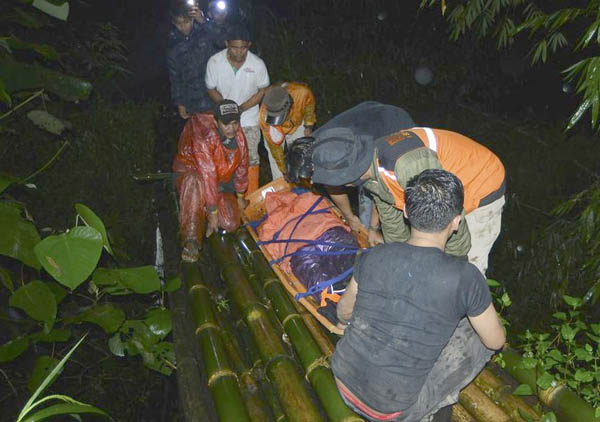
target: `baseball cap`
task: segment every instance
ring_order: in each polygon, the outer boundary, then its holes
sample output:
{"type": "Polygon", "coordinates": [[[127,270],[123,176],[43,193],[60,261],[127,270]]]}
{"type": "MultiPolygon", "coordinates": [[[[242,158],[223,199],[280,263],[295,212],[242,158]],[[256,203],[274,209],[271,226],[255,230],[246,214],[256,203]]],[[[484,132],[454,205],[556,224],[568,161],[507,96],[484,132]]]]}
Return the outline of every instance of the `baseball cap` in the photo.
{"type": "Polygon", "coordinates": [[[240,112],[237,103],[232,100],[225,99],[216,104],[213,111],[215,118],[225,124],[229,124],[233,121],[240,121],[240,112]]]}

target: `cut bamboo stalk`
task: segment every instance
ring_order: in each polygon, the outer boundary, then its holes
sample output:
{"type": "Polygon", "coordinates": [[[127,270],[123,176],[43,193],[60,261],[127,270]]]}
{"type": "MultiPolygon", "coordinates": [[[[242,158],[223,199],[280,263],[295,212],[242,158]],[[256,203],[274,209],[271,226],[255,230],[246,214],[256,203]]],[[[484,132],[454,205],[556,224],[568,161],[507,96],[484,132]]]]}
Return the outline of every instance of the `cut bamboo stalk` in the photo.
{"type": "Polygon", "coordinates": [[[215,406],[219,419],[224,422],[230,421],[251,422],[239,388],[237,378],[231,367],[222,341],[219,332],[215,317],[212,311],[211,301],[208,288],[202,282],[202,278],[199,269],[194,265],[183,265],[182,268],[186,284],[189,290],[189,297],[196,328],[195,332],[200,343],[208,377],[208,385],[214,398],[215,406]]]}
{"type": "Polygon", "coordinates": [[[451,421],[454,422],[477,422],[467,411],[463,406],[458,403],[453,406],[452,410],[452,414],[451,421]]]}
{"type": "Polygon", "coordinates": [[[538,376],[536,368],[525,369],[522,364],[522,358],[519,353],[509,348],[503,349],[503,357],[506,363],[505,370],[521,384],[528,384],[537,394],[543,404],[553,409],[556,413],[558,420],[572,422],[600,422],[600,418],[595,417],[595,410],[575,393],[564,385],[559,385],[555,387],[551,387],[545,390],[540,390],[536,383],[538,376]]]}
{"type": "Polygon", "coordinates": [[[473,383],[470,383],[459,395],[459,402],[473,418],[480,422],[486,422],[490,421],[499,422],[510,422],[511,418],[498,406],[482,391],[473,383]]]}
{"type": "Polygon", "coordinates": [[[518,421],[525,419],[532,421],[539,421],[541,416],[536,410],[527,404],[518,396],[512,395],[512,387],[506,384],[488,369],[485,367],[475,380],[475,384],[483,391],[510,416],[513,420],[518,421]],[[525,418],[521,415],[528,415],[530,419],[525,418]]]}
{"type": "Polygon", "coordinates": [[[327,356],[322,352],[321,348],[313,338],[303,319],[297,311],[288,294],[262,254],[247,232],[241,230],[238,234],[238,241],[243,244],[242,250],[249,254],[253,267],[251,268],[245,263],[240,263],[246,273],[256,273],[263,284],[264,289],[295,350],[306,373],[307,378],[318,396],[327,415],[331,421],[338,421],[363,420],[345,405],[338,391],[333,374],[328,366],[327,356]]]}
{"type": "Polygon", "coordinates": [[[213,235],[208,240],[213,257],[222,270],[223,278],[229,288],[233,302],[239,309],[255,341],[262,359],[266,364],[266,372],[271,382],[275,385],[279,400],[289,421],[293,422],[318,421],[322,419],[308,392],[305,388],[292,360],[286,353],[264,308],[254,293],[238,263],[235,258],[234,250],[230,236],[223,236],[213,235]]]}

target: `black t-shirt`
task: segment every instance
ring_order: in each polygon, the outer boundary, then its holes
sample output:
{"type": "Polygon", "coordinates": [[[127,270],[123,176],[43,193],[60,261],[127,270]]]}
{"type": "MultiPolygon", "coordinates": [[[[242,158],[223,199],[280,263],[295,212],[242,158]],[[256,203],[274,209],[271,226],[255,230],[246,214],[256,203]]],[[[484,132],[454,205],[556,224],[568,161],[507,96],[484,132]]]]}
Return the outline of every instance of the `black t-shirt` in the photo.
{"type": "Polygon", "coordinates": [[[355,266],[354,277],[358,284],[358,292],[351,320],[343,338],[338,343],[331,362],[334,374],[364,403],[378,411],[388,413],[406,409],[415,402],[428,374],[453,333],[459,321],[466,315],[472,317],[480,315],[491,303],[491,296],[486,281],[476,267],[467,262],[448,255],[436,248],[417,247],[404,243],[391,243],[377,246],[361,257],[355,266]]]}

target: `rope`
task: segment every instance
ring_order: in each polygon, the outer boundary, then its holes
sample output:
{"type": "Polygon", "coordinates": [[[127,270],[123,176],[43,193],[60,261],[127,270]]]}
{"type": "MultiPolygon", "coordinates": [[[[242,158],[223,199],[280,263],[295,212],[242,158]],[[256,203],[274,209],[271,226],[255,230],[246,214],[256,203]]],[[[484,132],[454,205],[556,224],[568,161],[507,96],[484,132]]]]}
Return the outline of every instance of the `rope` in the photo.
{"type": "Polygon", "coordinates": [[[228,369],[221,369],[223,370],[219,370],[214,373],[209,377],[208,384],[209,388],[213,386],[211,385],[218,380],[220,378],[226,376],[233,376],[238,382],[238,378],[237,376],[232,370],[228,369]]]}
{"type": "Polygon", "coordinates": [[[310,287],[307,291],[303,293],[299,293],[295,295],[295,299],[298,301],[303,298],[313,295],[326,288],[330,287],[338,282],[343,280],[350,275],[353,271],[353,266],[348,269],[341,274],[336,277],[330,279],[316,284],[310,287]]]}
{"type": "Polygon", "coordinates": [[[197,335],[206,329],[210,328],[214,328],[218,330],[220,330],[219,329],[218,325],[217,325],[212,322],[207,322],[203,324],[202,324],[196,328],[195,333],[197,335]]]}
{"type": "Polygon", "coordinates": [[[286,323],[291,319],[295,317],[302,317],[297,313],[292,313],[285,317],[283,321],[282,322],[282,326],[285,328],[286,323]]]}
{"type": "Polygon", "coordinates": [[[330,366],[328,362],[327,357],[323,356],[321,356],[314,361],[307,367],[306,372],[305,379],[309,382],[310,382],[309,377],[313,370],[314,370],[320,367],[323,367],[329,370],[330,366]]]}

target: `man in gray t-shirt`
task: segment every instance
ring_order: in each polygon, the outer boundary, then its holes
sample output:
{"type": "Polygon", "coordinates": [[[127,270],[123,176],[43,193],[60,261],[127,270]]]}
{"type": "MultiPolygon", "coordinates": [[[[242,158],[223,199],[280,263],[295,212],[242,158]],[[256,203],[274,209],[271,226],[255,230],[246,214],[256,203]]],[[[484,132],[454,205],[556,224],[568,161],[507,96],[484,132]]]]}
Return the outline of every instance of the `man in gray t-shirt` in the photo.
{"type": "Polygon", "coordinates": [[[505,341],[504,331],[497,317],[485,279],[473,264],[443,253],[446,241],[458,226],[463,206],[463,186],[456,176],[443,170],[426,170],[409,181],[407,186],[405,214],[411,225],[411,237],[407,243],[394,243],[377,246],[358,259],[354,275],[338,305],[338,317],[342,324],[348,324],[343,338],[338,343],[331,363],[342,398],[356,411],[375,421],[399,420],[408,422],[420,420],[457,400],[458,392],[475,377],[492,355],[492,349],[500,349],[505,341]]]}

